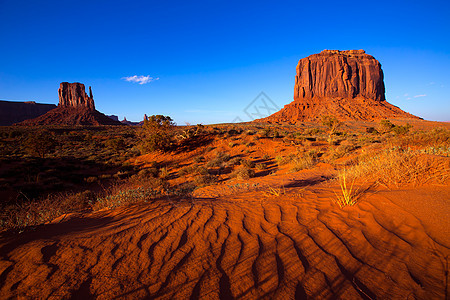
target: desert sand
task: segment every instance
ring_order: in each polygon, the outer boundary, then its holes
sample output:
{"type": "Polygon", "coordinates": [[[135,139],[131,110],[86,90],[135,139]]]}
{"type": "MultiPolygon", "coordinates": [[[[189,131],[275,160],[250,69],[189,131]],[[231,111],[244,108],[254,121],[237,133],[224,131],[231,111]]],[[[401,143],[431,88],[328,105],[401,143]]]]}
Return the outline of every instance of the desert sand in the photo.
{"type": "Polygon", "coordinates": [[[392,191],[380,187],[366,193],[358,205],[342,209],[333,202],[338,186],[323,180],[331,170],[319,164],[315,169],[261,178],[251,178],[266,188],[237,191],[224,184],[221,196],[213,196],[211,186],[198,190],[194,199],[165,199],[88,214],[63,216],[52,223],[15,235],[3,235],[0,241],[1,298],[25,298],[126,299],[145,298],[168,299],[253,299],[258,298],[281,299],[444,299],[448,293],[449,221],[449,186],[396,189],[392,191]],[[268,193],[267,186],[283,187],[280,195],[268,193]]]}

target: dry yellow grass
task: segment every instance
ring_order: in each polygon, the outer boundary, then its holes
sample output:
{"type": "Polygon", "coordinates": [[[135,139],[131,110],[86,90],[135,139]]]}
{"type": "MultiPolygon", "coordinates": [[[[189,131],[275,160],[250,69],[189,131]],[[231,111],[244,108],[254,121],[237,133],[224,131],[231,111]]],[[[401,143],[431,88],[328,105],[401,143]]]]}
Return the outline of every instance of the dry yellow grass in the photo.
{"type": "Polygon", "coordinates": [[[444,183],[450,176],[450,162],[445,159],[440,159],[439,157],[424,154],[419,151],[406,150],[396,147],[391,149],[383,149],[376,153],[367,153],[361,156],[356,164],[349,167],[346,171],[347,180],[355,180],[362,179],[372,181],[387,186],[398,186],[402,184],[409,184],[420,185],[431,182],[444,183]]]}

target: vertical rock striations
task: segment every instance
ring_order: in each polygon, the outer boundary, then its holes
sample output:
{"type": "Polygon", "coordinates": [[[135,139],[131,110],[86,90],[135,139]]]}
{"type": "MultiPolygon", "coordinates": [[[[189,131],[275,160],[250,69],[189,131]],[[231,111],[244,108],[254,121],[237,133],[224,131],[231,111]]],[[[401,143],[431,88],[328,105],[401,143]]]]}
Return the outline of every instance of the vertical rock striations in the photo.
{"type": "Polygon", "coordinates": [[[58,91],[59,97],[59,107],[65,107],[86,108],[93,111],[95,107],[91,87],[89,87],[89,97],[86,93],[84,84],[78,83],[74,83],[62,82],[58,91]]]}
{"type": "Polygon", "coordinates": [[[255,122],[282,123],[295,123],[305,121],[318,121],[325,115],[332,115],[341,120],[362,120],[369,121],[386,118],[418,118],[387,102],[385,98],[385,89],[381,65],[373,56],[366,54],[364,50],[350,50],[346,51],[332,50],[325,50],[318,54],[314,54],[300,60],[297,66],[294,91],[294,101],[287,105],[281,110],[266,118],[257,120],[255,122]]]}
{"type": "Polygon", "coordinates": [[[332,50],[325,50],[320,53],[309,56],[300,60],[297,66],[297,74],[295,80],[294,100],[309,99],[316,97],[322,98],[327,97],[355,98],[359,96],[379,101],[385,101],[385,90],[381,65],[373,56],[366,54],[364,50],[350,50],[346,51],[332,50]]]}

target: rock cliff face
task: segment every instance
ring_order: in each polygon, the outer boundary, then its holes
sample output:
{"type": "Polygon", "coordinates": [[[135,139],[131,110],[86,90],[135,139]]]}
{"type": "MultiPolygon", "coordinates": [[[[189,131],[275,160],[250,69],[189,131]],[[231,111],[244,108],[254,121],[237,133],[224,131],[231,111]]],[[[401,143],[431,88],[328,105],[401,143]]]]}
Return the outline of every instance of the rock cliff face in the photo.
{"type": "Polygon", "coordinates": [[[297,66],[297,74],[295,80],[294,100],[309,99],[316,97],[338,97],[351,99],[359,96],[362,97],[380,101],[385,101],[385,90],[381,65],[373,56],[366,54],[364,50],[351,50],[347,51],[331,50],[325,50],[320,53],[309,56],[300,60],[297,66]]]}
{"type": "Polygon", "coordinates": [[[0,100],[0,126],[8,126],[21,121],[38,117],[46,113],[51,110],[56,108],[56,105],[52,104],[45,104],[37,103],[33,101],[22,102],[4,101],[0,100]]]}
{"type": "Polygon", "coordinates": [[[387,118],[418,118],[385,101],[385,89],[381,65],[373,56],[366,54],[364,50],[350,50],[346,51],[332,50],[325,50],[320,53],[309,56],[300,60],[297,66],[297,73],[295,78],[294,101],[287,105],[283,109],[264,119],[254,120],[258,122],[279,123],[289,123],[293,124],[303,121],[318,121],[325,115],[332,115],[341,120],[364,120],[369,121],[387,118]]]}
{"type": "Polygon", "coordinates": [[[64,107],[86,108],[90,110],[95,110],[95,107],[91,88],[89,85],[89,97],[86,93],[84,84],[79,83],[75,82],[75,83],[62,82],[58,91],[59,99],[59,106],[64,107]]]}

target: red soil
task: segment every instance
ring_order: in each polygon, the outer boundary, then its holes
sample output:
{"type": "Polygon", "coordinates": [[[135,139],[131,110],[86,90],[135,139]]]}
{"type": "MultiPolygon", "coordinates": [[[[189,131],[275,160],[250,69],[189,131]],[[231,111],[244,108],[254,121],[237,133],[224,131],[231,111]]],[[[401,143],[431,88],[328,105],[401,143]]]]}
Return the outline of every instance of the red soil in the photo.
{"type": "MultiPolygon", "coordinates": [[[[340,209],[333,201],[338,187],[320,182],[331,170],[325,165],[312,170],[270,177],[270,185],[277,187],[284,186],[283,191],[278,197],[267,192],[268,188],[225,193],[217,198],[206,198],[208,188],[198,191],[198,198],[163,200],[84,215],[71,215],[17,236],[3,236],[0,241],[0,297],[50,298],[153,298],[178,298],[227,299],[233,297],[249,299],[260,298],[290,299],[294,298],[391,299],[444,299],[447,288],[449,247],[448,222],[434,222],[448,218],[449,210],[448,202],[449,186],[442,187],[425,201],[418,194],[427,195],[432,187],[391,192],[385,190],[368,192],[357,206],[340,209]]],[[[261,187],[269,183],[260,181],[261,187]]]]}

